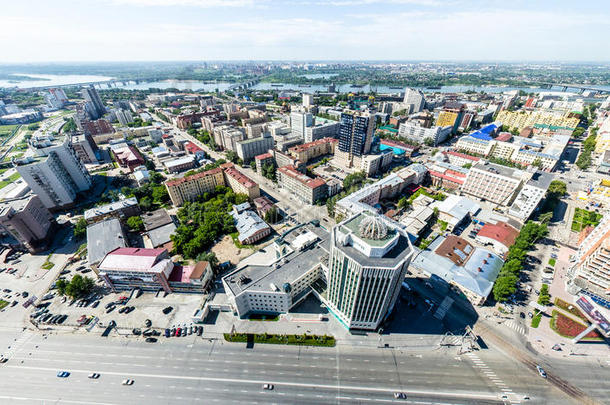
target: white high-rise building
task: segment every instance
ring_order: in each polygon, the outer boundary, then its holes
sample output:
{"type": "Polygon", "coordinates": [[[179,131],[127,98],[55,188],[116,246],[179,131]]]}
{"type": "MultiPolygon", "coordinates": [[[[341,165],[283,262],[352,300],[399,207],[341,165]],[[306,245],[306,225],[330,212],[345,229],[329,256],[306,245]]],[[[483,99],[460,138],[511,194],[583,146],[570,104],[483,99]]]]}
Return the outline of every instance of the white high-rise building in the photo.
{"type": "Polygon", "coordinates": [[[413,113],[423,111],[425,104],[425,99],[424,95],[422,91],[410,88],[406,88],[403,103],[411,107],[409,113],[413,113]]]}
{"type": "Polygon", "coordinates": [[[568,284],[568,291],[575,294],[580,293],[584,293],[591,296],[597,302],[605,306],[610,308],[610,213],[607,212],[604,216],[601,221],[584,240],[580,245],[574,261],[573,266],[568,272],[569,279],[568,284]]]}
{"type": "Polygon", "coordinates": [[[304,93],[302,95],[302,103],[303,107],[310,107],[314,105],[314,98],[312,94],[308,94],[304,93]]]}
{"type": "Polygon", "coordinates": [[[59,88],[52,88],[44,95],[48,105],[53,108],[59,109],[63,107],[68,102],[68,98],[63,90],[59,88]]]}
{"type": "Polygon", "coordinates": [[[303,139],[305,136],[306,128],[312,126],[314,121],[312,113],[295,112],[290,113],[291,124],[291,128],[292,134],[297,136],[303,139]]]}
{"type": "Polygon", "coordinates": [[[70,205],[75,201],[77,193],[89,189],[92,184],[91,177],[71,146],[70,141],[67,137],[54,138],[50,136],[30,140],[30,147],[36,155],[25,159],[23,163],[19,164],[16,168],[33,192],[39,196],[43,204],[49,209],[53,209],[70,205]]]}
{"type": "Polygon", "coordinates": [[[407,139],[424,144],[428,138],[433,141],[435,146],[446,140],[451,133],[452,127],[448,126],[443,127],[437,126],[429,128],[422,127],[412,122],[405,122],[400,124],[398,134],[399,138],[407,139]]]}
{"type": "Polygon", "coordinates": [[[126,125],[129,123],[133,122],[133,117],[130,111],[126,110],[118,109],[116,109],[113,111],[117,119],[121,125],[126,125]]]}
{"type": "Polygon", "coordinates": [[[364,211],[336,225],[331,232],[331,249],[329,257],[327,284],[327,304],[329,309],[348,329],[376,330],[393,309],[414,251],[407,234],[398,224],[375,213],[364,211]]]}

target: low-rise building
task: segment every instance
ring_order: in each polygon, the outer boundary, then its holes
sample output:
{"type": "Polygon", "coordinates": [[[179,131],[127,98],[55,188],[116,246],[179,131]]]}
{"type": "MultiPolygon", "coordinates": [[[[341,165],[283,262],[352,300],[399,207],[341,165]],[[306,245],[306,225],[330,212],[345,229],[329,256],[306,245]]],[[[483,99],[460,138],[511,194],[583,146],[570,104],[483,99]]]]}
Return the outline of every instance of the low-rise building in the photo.
{"type": "Polygon", "coordinates": [[[451,232],[457,227],[467,222],[480,211],[481,208],[479,204],[474,201],[467,198],[454,195],[448,195],[446,199],[442,201],[437,201],[431,204],[431,207],[438,209],[439,214],[438,219],[447,223],[447,230],[451,232]]]}
{"type": "Polygon", "coordinates": [[[267,152],[259,155],[255,156],[255,160],[256,168],[257,173],[262,173],[262,171],[263,167],[270,164],[273,165],[275,164],[274,160],[273,155],[267,152]]]}
{"type": "Polygon", "coordinates": [[[473,165],[477,163],[481,159],[467,154],[461,153],[454,151],[447,151],[445,154],[450,164],[461,167],[468,164],[473,165]]]}
{"type": "Polygon", "coordinates": [[[119,218],[107,218],[107,219],[87,225],[87,252],[88,264],[95,272],[99,264],[108,253],[118,248],[127,247],[127,239],[119,218]]]}
{"type": "Polygon", "coordinates": [[[524,171],[483,161],[481,161],[470,168],[468,175],[461,189],[464,193],[472,195],[485,201],[489,201],[496,204],[504,206],[510,206],[515,198],[517,193],[521,188],[524,181],[527,177],[524,171]]]}
{"type": "Polygon", "coordinates": [[[143,165],[145,161],[138,151],[138,150],[131,146],[127,146],[120,148],[112,149],[112,152],[116,161],[121,167],[128,168],[130,172],[136,167],[143,165]]]}
{"type": "Polygon", "coordinates": [[[197,158],[193,155],[187,155],[179,158],[167,160],[163,161],[163,165],[165,166],[169,173],[178,173],[193,169],[197,167],[197,158]]]}
{"type": "Polygon", "coordinates": [[[442,162],[435,162],[428,165],[428,169],[432,183],[435,187],[441,187],[447,189],[458,189],[464,184],[469,170],[458,166],[442,162]]]}
{"type": "Polygon", "coordinates": [[[483,305],[492,290],[495,281],[504,263],[500,257],[487,249],[475,247],[462,238],[452,235],[445,237],[438,237],[428,247],[413,258],[410,269],[415,273],[428,276],[436,288],[440,290],[444,287],[447,289],[453,286],[461,292],[475,305],[483,305]]]}
{"type": "Polygon", "coordinates": [[[250,204],[248,203],[238,205],[234,205],[231,214],[235,220],[235,225],[238,232],[238,239],[241,244],[253,244],[269,235],[271,232],[271,227],[254,212],[250,208],[250,204]]]}
{"type": "Polygon", "coordinates": [[[260,196],[260,192],[258,184],[238,170],[235,167],[232,163],[224,163],[222,166],[226,184],[236,193],[246,194],[251,200],[260,196]]]}
{"type": "Polygon", "coordinates": [[[538,207],[545,197],[548,189],[553,179],[553,175],[543,172],[537,171],[531,174],[531,178],[524,184],[514,201],[510,207],[508,214],[521,222],[525,222],[538,207]]]}
{"type": "Polygon", "coordinates": [[[132,216],[137,216],[141,213],[136,197],[130,197],[114,202],[89,209],[84,212],[84,218],[88,224],[91,224],[102,221],[108,218],[116,218],[121,220],[125,220],[132,216]]]}
{"type": "Polygon", "coordinates": [[[499,221],[495,224],[487,223],[481,227],[475,239],[480,243],[484,245],[489,245],[501,256],[505,255],[508,251],[510,246],[514,244],[516,239],[519,235],[519,231],[507,223],[499,221]]]}

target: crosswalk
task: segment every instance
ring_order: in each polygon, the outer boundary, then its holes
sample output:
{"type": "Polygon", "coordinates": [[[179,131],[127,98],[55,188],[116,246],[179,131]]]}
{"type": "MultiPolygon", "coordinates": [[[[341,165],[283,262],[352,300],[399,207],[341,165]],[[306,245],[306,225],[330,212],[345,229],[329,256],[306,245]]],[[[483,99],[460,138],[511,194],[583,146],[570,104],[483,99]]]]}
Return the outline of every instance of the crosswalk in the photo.
{"type": "Polygon", "coordinates": [[[504,325],[517,332],[521,334],[525,335],[527,331],[525,327],[517,322],[513,320],[509,320],[505,322],[504,321],[504,325]]]}
{"type": "Polygon", "coordinates": [[[453,299],[449,297],[445,297],[444,299],[433,316],[438,320],[442,320],[451,306],[454,301],[453,299]]]}
{"type": "Polygon", "coordinates": [[[2,357],[9,359],[21,349],[35,334],[30,331],[25,329],[18,339],[11,344],[9,348],[2,353],[2,357]]]}
{"type": "Polygon", "coordinates": [[[506,385],[502,379],[498,377],[492,369],[482,360],[481,360],[477,354],[473,352],[466,353],[466,357],[474,363],[474,367],[480,370],[483,375],[493,383],[496,387],[498,391],[499,398],[503,399],[503,400],[512,404],[520,404],[521,402],[517,394],[516,394],[506,385]]]}

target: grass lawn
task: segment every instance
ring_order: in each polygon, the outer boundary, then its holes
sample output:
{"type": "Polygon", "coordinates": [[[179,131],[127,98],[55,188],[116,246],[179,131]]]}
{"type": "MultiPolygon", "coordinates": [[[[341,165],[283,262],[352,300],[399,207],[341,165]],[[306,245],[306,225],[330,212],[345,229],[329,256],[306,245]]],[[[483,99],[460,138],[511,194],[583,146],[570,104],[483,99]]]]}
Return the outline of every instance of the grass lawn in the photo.
{"type": "Polygon", "coordinates": [[[9,305],[9,302],[4,300],[0,300],[0,310],[4,308],[9,305]]]}
{"type": "Polygon", "coordinates": [[[21,177],[19,173],[14,173],[13,175],[9,176],[10,177],[6,180],[0,181],[0,189],[1,189],[12,183],[21,177]]]}
{"type": "Polygon", "coordinates": [[[554,305],[576,316],[585,321],[587,321],[586,317],[583,314],[576,306],[569,303],[559,298],[555,298],[554,305]]]}
{"type": "MultiPolygon", "coordinates": [[[[294,345],[314,346],[335,347],[335,341],[334,337],[325,335],[326,336],[306,335],[308,334],[300,335],[285,335],[263,334],[252,334],[254,344],[255,343],[271,344],[294,345]]],[[[224,336],[225,340],[231,342],[248,342],[248,334],[242,333],[230,334],[225,332],[224,336]]]]}
{"type": "Polygon", "coordinates": [[[556,259],[552,258],[550,259],[549,259],[548,263],[550,266],[554,267],[556,263],[556,259]]]}
{"type": "Polygon", "coordinates": [[[531,327],[534,328],[538,328],[542,318],[542,313],[539,313],[533,317],[531,323],[531,327]]]}
{"type": "Polygon", "coordinates": [[[51,253],[46,259],[46,260],[42,265],[41,267],[44,269],[49,270],[54,267],[55,264],[54,263],[50,261],[51,255],[51,253]]]}
{"type": "Polygon", "coordinates": [[[575,212],[571,226],[572,231],[579,232],[588,226],[592,226],[594,227],[598,225],[602,217],[602,215],[598,213],[579,208],[575,208],[575,212]]]}
{"type": "Polygon", "coordinates": [[[0,125],[0,137],[2,137],[9,136],[14,130],[20,126],[20,125],[16,124],[18,125],[0,125]]]}

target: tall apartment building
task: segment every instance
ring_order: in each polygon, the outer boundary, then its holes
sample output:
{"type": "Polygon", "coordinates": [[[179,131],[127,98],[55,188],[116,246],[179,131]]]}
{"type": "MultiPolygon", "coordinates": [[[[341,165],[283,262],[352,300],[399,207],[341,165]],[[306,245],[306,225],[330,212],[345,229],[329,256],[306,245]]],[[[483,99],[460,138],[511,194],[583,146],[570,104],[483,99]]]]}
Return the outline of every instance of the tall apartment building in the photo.
{"type": "Polygon", "coordinates": [[[521,130],[526,127],[533,127],[537,125],[549,126],[566,128],[572,130],[576,128],[580,122],[580,119],[573,116],[569,113],[564,112],[544,111],[540,110],[536,111],[517,111],[513,112],[504,110],[498,113],[496,120],[512,129],[521,130]]]}
{"type": "Polygon", "coordinates": [[[96,153],[99,149],[95,143],[90,135],[86,134],[76,134],[70,136],[70,142],[73,149],[76,154],[81,161],[86,164],[94,163],[98,163],[96,153]]]}
{"type": "Polygon", "coordinates": [[[89,86],[82,89],[82,95],[86,102],[86,109],[89,114],[90,118],[94,120],[99,118],[103,116],[106,112],[106,108],[105,108],[101,99],[97,91],[93,86],[89,86]]]}
{"type": "Polygon", "coordinates": [[[592,297],[594,301],[610,309],[610,213],[607,212],[599,223],[580,245],[573,266],[568,272],[568,291],[574,294],[579,293],[583,293],[592,297]]]}
{"type": "Polygon", "coordinates": [[[400,124],[398,134],[399,138],[411,140],[422,144],[429,138],[437,145],[446,140],[452,131],[452,126],[437,126],[429,128],[425,128],[411,122],[405,122],[400,124]]]}
{"type": "Polygon", "coordinates": [[[70,205],[75,201],[77,193],[88,190],[92,184],[91,177],[73,149],[69,139],[65,136],[55,138],[51,137],[40,137],[30,140],[30,148],[36,155],[25,159],[16,169],[30,187],[34,193],[38,195],[46,208],[54,209],[70,205]]]}
{"type": "Polygon", "coordinates": [[[308,204],[313,204],[327,197],[328,193],[328,189],[325,181],[321,177],[311,178],[297,170],[292,166],[283,166],[278,169],[276,173],[280,187],[284,188],[295,195],[300,200],[308,204]]]}
{"type": "Polygon", "coordinates": [[[407,234],[399,225],[377,214],[364,211],[342,222],[332,229],[331,244],[328,267],[327,307],[348,329],[376,330],[393,309],[414,251],[407,234]]]}
{"type": "Polygon", "coordinates": [[[423,92],[419,90],[410,88],[406,88],[403,103],[404,104],[409,106],[409,114],[419,112],[423,110],[425,105],[425,98],[423,92]]]}
{"type": "Polygon", "coordinates": [[[293,112],[290,114],[291,126],[292,134],[300,137],[301,138],[305,138],[306,128],[312,126],[314,121],[312,113],[298,112],[293,112]]]}
{"type": "Polygon", "coordinates": [[[312,142],[316,140],[329,137],[336,138],[339,132],[340,127],[340,123],[336,121],[331,120],[327,120],[316,118],[315,121],[315,125],[306,128],[305,131],[304,142],[307,143],[312,142]]]}
{"type": "Polygon", "coordinates": [[[516,195],[521,189],[523,182],[527,177],[526,172],[516,169],[483,161],[480,161],[471,168],[461,189],[464,193],[472,195],[483,200],[486,200],[503,206],[507,206],[511,205],[516,195]]]}
{"type": "Polygon", "coordinates": [[[459,103],[452,103],[446,105],[439,113],[437,120],[436,125],[441,127],[450,126],[452,127],[452,133],[456,132],[462,120],[462,117],[464,113],[464,106],[459,103]]]}
{"type": "MultiPolygon", "coordinates": [[[[53,218],[50,212],[43,204],[38,196],[30,194],[26,196],[4,201],[0,203],[0,228],[15,240],[17,246],[26,249],[31,252],[35,252],[43,250],[49,238],[49,234],[52,228],[53,218]]],[[[12,244],[12,240],[7,243],[12,244]]]]}
{"type": "Polygon", "coordinates": [[[339,132],[339,139],[338,150],[336,150],[336,157],[340,164],[346,167],[351,167],[359,164],[355,160],[361,160],[362,156],[368,154],[370,151],[375,124],[375,117],[368,113],[353,111],[341,113],[341,118],[339,132]]]}
{"type": "Polygon", "coordinates": [[[133,117],[130,111],[121,109],[114,109],[113,111],[119,123],[124,126],[128,124],[129,123],[133,122],[133,117]]]}
{"type": "Polygon", "coordinates": [[[262,154],[266,152],[270,149],[273,149],[274,141],[270,134],[266,133],[261,137],[257,137],[244,140],[236,142],[236,148],[235,150],[237,154],[244,162],[248,162],[256,156],[262,154]]]}
{"type": "Polygon", "coordinates": [[[64,91],[60,88],[52,88],[47,91],[44,96],[47,103],[50,107],[58,109],[62,108],[68,103],[68,99],[64,91]]]}
{"type": "Polygon", "coordinates": [[[310,107],[314,105],[314,96],[311,94],[303,93],[302,96],[302,104],[304,108],[310,107]]]}

